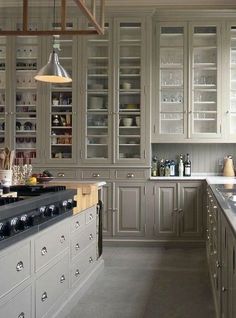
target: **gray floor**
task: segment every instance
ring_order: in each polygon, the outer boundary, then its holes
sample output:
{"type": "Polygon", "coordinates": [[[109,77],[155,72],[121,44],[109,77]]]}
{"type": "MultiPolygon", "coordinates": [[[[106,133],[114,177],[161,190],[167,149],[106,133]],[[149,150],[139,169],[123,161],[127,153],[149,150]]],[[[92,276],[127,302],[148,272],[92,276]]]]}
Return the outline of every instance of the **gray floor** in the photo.
{"type": "Polygon", "coordinates": [[[67,318],[182,318],[215,318],[213,302],[208,274],[205,249],[201,248],[189,248],[185,249],[177,248],[170,248],[136,247],[117,248],[105,247],[104,252],[105,268],[104,273],[100,275],[94,284],[80,300],[76,307],[75,306],[67,318]]]}

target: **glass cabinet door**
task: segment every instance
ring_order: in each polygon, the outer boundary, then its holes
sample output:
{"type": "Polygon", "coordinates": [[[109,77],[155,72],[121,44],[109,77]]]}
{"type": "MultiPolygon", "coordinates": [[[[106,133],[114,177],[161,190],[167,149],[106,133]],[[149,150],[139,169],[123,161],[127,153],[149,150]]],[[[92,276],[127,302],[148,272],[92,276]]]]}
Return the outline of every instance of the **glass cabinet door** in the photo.
{"type": "Polygon", "coordinates": [[[0,149],[4,148],[6,139],[5,133],[6,131],[6,116],[7,112],[6,107],[6,37],[0,37],[0,149]]]}
{"type": "Polygon", "coordinates": [[[218,108],[218,30],[216,25],[211,26],[198,25],[196,26],[192,26],[192,101],[191,117],[191,134],[203,137],[213,137],[220,134],[220,126],[218,108]]]}
{"type": "Polygon", "coordinates": [[[86,89],[87,93],[86,104],[86,118],[85,129],[86,133],[85,138],[85,159],[93,160],[94,158],[96,162],[107,162],[111,157],[111,118],[110,116],[112,107],[108,92],[108,88],[110,89],[109,79],[110,57],[109,34],[109,27],[107,23],[105,26],[105,35],[99,36],[89,37],[86,44],[86,54],[87,58],[86,67],[86,89]]]}
{"type": "Polygon", "coordinates": [[[185,97],[186,91],[184,88],[185,84],[185,56],[186,42],[185,27],[182,25],[170,25],[166,24],[159,26],[159,41],[158,45],[159,51],[159,96],[158,94],[159,101],[158,106],[159,104],[159,135],[165,135],[167,138],[171,136],[171,138],[181,138],[186,137],[186,102],[185,104],[186,96],[185,97]]]}
{"type": "MultiPolygon", "coordinates": [[[[50,112],[50,149],[49,160],[71,161],[73,157],[72,140],[72,136],[74,128],[72,119],[73,109],[72,105],[73,101],[72,90],[72,82],[67,84],[51,84],[50,107],[51,111],[50,112]]],[[[73,56],[72,48],[73,38],[62,37],[64,38],[55,39],[60,49],[57,51],[59,58],[60,63],[73,78],[72,69],[72,54],[73,56]]]]}
{"type": "Polygon", "coordinates": [[[143,50],[142,36],[143,26],[141,22],[119,22],[118,45],[118,93],[118,134],[117,138],[118,142],[118,160],[133,159],[142,159],[143,156],[141,147],[142,139],[142,117],[144,105],[143,106],[142,93],[141,72],[143,60],[142,59],[142,48],[143,50]]]}
{"type": "Polygon", "coordinates": [[[20,158],[26,161],[36,158],[36,146],[37,142],[36,138],[37,118],[37,86],[34,77],[36,75],[38,63],[38,37],[28,37],[20,36],[16,38],[16,86],[15,109],[15,142],[16,158],[20,158]]]}
{"type": "Polygon", "coordinates": [[[236,26],[231,26],[230,31],[230,110],[228,111],[227,112],[230,117],[229,125],[229,129],[230,135],[236,135],[236,26]]]}

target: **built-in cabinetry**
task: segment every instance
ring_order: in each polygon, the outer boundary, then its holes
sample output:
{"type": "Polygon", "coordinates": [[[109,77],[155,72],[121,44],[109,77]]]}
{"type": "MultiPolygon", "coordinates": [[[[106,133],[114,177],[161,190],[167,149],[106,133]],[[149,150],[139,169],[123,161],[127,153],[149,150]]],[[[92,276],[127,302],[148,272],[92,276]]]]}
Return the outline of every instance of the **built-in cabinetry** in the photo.
{"type": "Polygon", "coordinates": [[[97,258],[97,227],[96,206],[93,206],[72,217],[58,223],[39,233],[12,246],[1,251],[0,256],[1,273],[0,274],[1,281],[0,294],[0,317],[18,317],[22,318],[27,317],[33,318],[50,317],[57,317],[61,310],[70,310],[72,304],[76,303],[82,292],[84,286],[90,281],[97,271],[102,265],[102,260],[97,258]]]}
{"type": "Polygon", "coordinates": [[[225,215],[214,196],[211,190],[208,187],[207,194],[207,252],[210,274],[217,316],[221,318],[234,318],[236,314],[235,298],[236,296],[236,272],[235,268],[236,260],[235,256],[236,246],[236,238],[234,230],[231,227],[225,215]]]}
{"type": "Polygon", "coordinates": [[[101,37],[90,37],[84,44],[85,49],[86,65],[85,73],[86,85],[83,90],[87,93],[84,97],[85,110],[83,117],[87,119],[83,123],[83,135],[81,159],[85,162],[94,163],[121,163],[130,162],[138,163],[145,162],[146,156],[146,125],[147,119],[146,115],[148,108],[147,101],[144,96],[147,85],[145,66],[146,62],[147,51],[145,47],[147,41],[145,36],[147,31],[145,19],[138,19],[128,18],[118,19],[108,21],[105,30],[105,35],[101,37]]]}
{"type": "Polygon", "coordinates": [[[157,26],[155,63],[157,63],[157,71],[154,75],[158,84],[158,90],[153,92],[156,101],[152,111],[156,112],[153,117],[152,130],[152,142],[179,141],[209,139],[221,136],[220,88],[221,74],[221,24],[205,22],[197,23],[171,22],[159,23],[157,26]]]}

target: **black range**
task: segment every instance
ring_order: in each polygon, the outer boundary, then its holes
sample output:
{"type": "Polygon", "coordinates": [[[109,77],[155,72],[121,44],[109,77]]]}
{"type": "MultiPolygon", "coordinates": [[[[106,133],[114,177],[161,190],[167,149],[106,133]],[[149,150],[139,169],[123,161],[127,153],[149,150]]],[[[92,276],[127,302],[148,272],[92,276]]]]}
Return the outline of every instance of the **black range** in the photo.
{"type": "Polygon", "coordinates": [[[72,210],[75,205],[74,196],[76,194],[76,190],[68,190],[63,186],[51,186],[45,187],[41,185],[35,186],[12,186],[10,190],[18,193],[18,198],[6,198],[0,197],[0,250],[18,241],[38,232],[55,223],[67,217],[71,216],[73,212],[72,210]]]}

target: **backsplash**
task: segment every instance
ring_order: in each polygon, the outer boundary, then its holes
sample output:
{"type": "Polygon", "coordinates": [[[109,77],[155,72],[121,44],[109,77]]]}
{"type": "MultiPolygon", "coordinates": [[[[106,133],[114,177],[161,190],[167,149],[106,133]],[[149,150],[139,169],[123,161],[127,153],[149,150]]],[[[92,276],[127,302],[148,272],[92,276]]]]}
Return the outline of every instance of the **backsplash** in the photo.
{"type": "Polygon", "coordinates": [[[229,154],[233,156],[235,168],[236,168],[236,144],[169,144],[152,144],[152,156],[157,155],[159,161],[161,158],[168,159],[173,159],[176,161],[181,153],[185,155],[188,153],[190,154],[190,159],[192,163],[192,173],[204,173],[221,174],[223,166],[222,167],[224,157],[229,154]]]}

